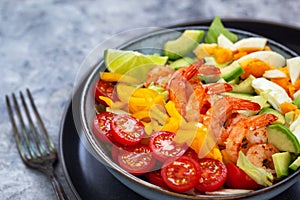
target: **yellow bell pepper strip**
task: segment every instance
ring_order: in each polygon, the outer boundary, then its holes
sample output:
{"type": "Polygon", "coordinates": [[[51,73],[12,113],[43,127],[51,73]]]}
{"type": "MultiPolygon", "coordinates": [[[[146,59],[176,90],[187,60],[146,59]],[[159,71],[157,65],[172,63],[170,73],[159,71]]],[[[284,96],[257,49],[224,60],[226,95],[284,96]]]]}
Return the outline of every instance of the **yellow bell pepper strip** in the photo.
{"type": "Polygon", "coordinates": [[[175,106],[175,103],[172,101],[168,101],[165,106],[166,110],[169,115],[169,116],[173,117],[178,120],[181,120],[182,118],[182,117],[178,111],[177,110],[175,106]]]}
{"type": "MultiPolygon", "coordinates": [[[[146,88],[136,88],[132,93],[132,94],[129,98],[129,108],[130,112],[134,113],[139,111],[142,110],[149,110],[151,106],[152,106],[158,103],[159,104],[163,105],[164,104],[163,97],[156,92],[150,89],[146,88]]],[[[124,97],[123,100],[125,99],[124,97]]]]}
{"type": "Polygon", "coordinates": [[[151,106],[151,107],[149,111],[150,112],[149,114],[151,118],[151,120],[155,120],[156,121],[160,124],[162,125],[165,124],[168,118],[168,116],[165,111],[163,107],[159,105],[155,105],[151,106]]]}
{"type": "Polygon", "coordinates": [[[153,131],[153,127],[151,126],[151,122],[149,123],[142,122],[144,125],[144,129],[146,133],[148,136],[152,135],[153,131]]]}
{"type": "Polygon", "coordinates": [[[186,143],[196,152],[197,152],[199,157],[203,157],[216,159],[222,162],[223,162],[223,158],[221,153],[218,147],[214,145],[212,149],[206,149],[204,145],[205,145],[206,140],[209,140],[208,130],[207,127],[202,124],[198,122],[187,122],[189,123],[184,123],[179,129],[176,134],[174,141],[181,143],[185,142],[186,143]]]}
{"type": "Polygon", "coordinates": [[[179,123],[177,119],[173,117],[169,117],[171,118],[168,118],[166,124],[164,124],[161,130],[163,131],[167,131],[176,133],[178,131],[179,127],[179,123]]]}
{"type": "Polygon", "coordinates": [[[185,143],[193,149],[198,153],[200,150],[203,144],[203,140],[205,139],[206,135],[207,129],[202,123],[196,122],[186,122],[182,121],[174,139],[174,141],[178,142],[179,143],[185,143]]]}
{"type": "Polygon", "coordinates": [[[218,147],[215,146],[212,150],[213,151],[210,151],[206,157],[207,158],[211,158],[221,161],[219,162],[223,162],[223,157],[221,153],[221,152],[218,147]]]}
{"type": "Polygon", "coordinates": [[[142,121],[143,122],[150,122],[150,120],[149,111],[145,110],[141,110],[141,111],[136,112],[132,114],[132,116],[142,121]]]}
{"type": "Polygon", "coordinates": [[[225,149],[223,149],[222,151],[221,149],[222,159],[223,157],[223,162],[225,165],[229,163],[234,164],[236,164],[232,161],[231,160],[228,155],[225,149]]]}
{"type": "Polygon", "coordinates": [[[160,131],[162,127],[157,121],[153,120],[151,122],[144,126],[146,127],[144,129],[147,135],[151,135],[155,132],[160,131]]]}
{"type": "Polygon", "coordinates": [[[99,96],[99,99],[104,101],[110,108],[115,109],[124,109],[127,105],[122,102],[118,101],[114,102],[108,97],[103,96],[99,96]]]}
{"type": "Polygon", "coordinates": [[[103,96],[99,96],[99,99],[103,101],[110,107],[112,107],[113,101],[108,97],[103,96]]]}
{"type": "Polygon", "coordinates": [[[100,79],[108,82],[116,82],[123,83],[134,84],[138,84],[141,82],[136,79],[130,76],[129,76],[122,74],[110,72],[100,72],[100,79]]]}

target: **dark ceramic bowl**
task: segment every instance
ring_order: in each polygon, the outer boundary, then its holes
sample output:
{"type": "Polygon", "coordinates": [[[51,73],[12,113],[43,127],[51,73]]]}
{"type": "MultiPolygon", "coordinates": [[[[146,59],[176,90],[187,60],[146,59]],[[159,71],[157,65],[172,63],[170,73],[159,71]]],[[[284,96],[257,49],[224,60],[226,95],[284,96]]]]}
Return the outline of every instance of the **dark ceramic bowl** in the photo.
{"type": "MultiPolygon", "coordinates": [[[[81,86],[82,90],[80,96],[81,98],[78,106],[80,106],[80,112],[75,112],[75,118],[79,116],[79,121],[76,122],[78,126],[83,129],[84,134],[80,136],[86,147],[99,161],[103,163],[110,172],[122,183],[137,193],[149,199],[214,199],[269,199],[279,194],[294,184],[300,176],[300,171],[298,170],[289,176],[269,187],[253,191],[248,193],[227,195],[202,195],[179,193],[164,189],[148,182],[125,171],[111,160],[110,154],[107,150],[106,146],[98,142],[92,131],[92,122],[95,115],[94,107],[95,103],[93,92],[93,85],[99,78],[99,71],[105,71],[105,67],[102,59],[97,65],[95,65],[85,78],[81,86]]],[[[128,42],[119,47],[119,49],[128,50],[136,50],[143,53],[152,54],[156,53],[161,54],[165,41],[173,40],[179,36],[181,32],[187,29],[198,29],[207,30],[207,27],[193,26],[191,27],[180,27],[169,30],[170,29],[161,29],[142,36],[128,42]]],[[[297,56],[297,54],[286,47],[272,40],[268,40],[268,45],[275,51],[281,54],[287,58],[297,56]]],[[[259,36],[251,33],[235,29],[229,29],[239,36],[239,38],[259,36]]],[[[97,52],[96,54],[102,54],[102,52],[97,52]]],[[[109,48],[115,48],[113,46],[109,48]]]]}

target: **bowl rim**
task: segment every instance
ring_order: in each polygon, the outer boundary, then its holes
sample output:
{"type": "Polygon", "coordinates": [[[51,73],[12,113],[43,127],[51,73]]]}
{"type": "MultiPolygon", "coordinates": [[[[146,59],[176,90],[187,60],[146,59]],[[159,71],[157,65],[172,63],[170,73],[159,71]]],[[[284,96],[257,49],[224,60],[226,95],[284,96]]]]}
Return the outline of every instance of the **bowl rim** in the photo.
{"type": "MultiPolygon", "coordinates": [[[[95,75],[100,72],[103,67],[105,70],[104,63],[104,59],[102,58],[87,75],[84,83],[83,81],[83,87],[80,87],[82,90],[80,95],[81,99],[79,100],[80,108],[80,120],[85,139],[88,143],[88,144],[92,149],[92,154],[97,156],[97,160],[100,159],[103,164],[113,170],[119,174],[123,175],[125,178],[138,184],[147,187],[147,188],[164,194],[187,199],[232,199],[252,197],[258,197],[255,195],[263,194],[288,182],[291,185],[295,182],[300,174],[300,169],[283,179],[270,186],[256,190],[246,193],[226,195],[213,195],[201,194],[197,195],[185,193],[180,193],[169,190],[162,188],[142,179],[135,176],[122,169],[120,166],[113,162],[109,156],[99,147],[92,134],[85,116],[85,112],[86,96],[91,86],[95,75]]],[[[181,32],[187,29],[193,29],[208,30],[209,26],[202,26],[196,25],[188,26],[184,24],[181,26],[173,27],[159,28],[156,30],[152,31],[147,34],[136,37],[118,46],[112,48],[119,49],[124,49],[127,47],[143,40],[150,37],[154,37],[160,34],[177,31],[181,32]]],[[[234,28],[226,28],[229,30],[240,35],[248,37],[261,37],[266,38],[269,44],[271,44],[282,51],[291,56],[298,56],[298,54],[284,45],[280,43],[261,35],[257,34],[247,31],[234,28]]]]}

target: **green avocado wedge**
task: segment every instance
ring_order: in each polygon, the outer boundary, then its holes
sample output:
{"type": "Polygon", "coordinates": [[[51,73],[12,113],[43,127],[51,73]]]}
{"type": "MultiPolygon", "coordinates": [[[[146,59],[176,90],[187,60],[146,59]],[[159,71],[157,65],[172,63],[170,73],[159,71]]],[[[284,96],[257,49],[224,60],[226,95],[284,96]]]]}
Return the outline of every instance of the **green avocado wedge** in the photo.
{"type": "Polygon", "coordinates": [[[267,127],[267,134],[268,142],[272,144],[281,151],[291,152],[292,153],[299,154],[300,152],[300,145],[298,140],[296,136],[287,128],[284,125],[280,124],[273,124],[267,127]]]}
{"type": "Polygon", "coordinates": [[[279,178],[285,177],[289,175],[289,166],[291,162],[291,156],[289,152],[279,152],[281,153],[276,153],[272,155],[272,159],[274,164],[275,170],[278,179],[279,178]]]}
{"type": "Polygon", "coordinates": [[[174,60],[178,59],[185,56],[191,52],[192,50],[196,48],[196,47],[202,39],[205,32],[202,30],[185,30],[181,35],[181,36],[174,40],[168,41],[164,44],[164,55],[169,57],[169,59],[174,60]]]}
{"type": "Polygon", "coordinates": [[[300,156],[298,156],[298,158],[291,164],[290,164],[289,168],[295,171],[300,167],[300,156]]]}
{"type": "Polygon", "coordinates": [[[294,103],[298,108],[299,110],[300,108],[300,94],[299,94],[297,95],[296,95],[293,102],[294,102],[294,103]]]}
{"type": "Polygon", "coordinates": [[[242,67],[237,63],[235,62],[228,66],[221,69],[220,68],[221,73],[221,77],[227,82],[231,81],[235,79],[240,76],[240,75],[244,73],[244,71],[242,67]]]}
{"type": "Polygon", "coordinates": [[[232,84],[233,89],[231,90],[234,92],[243,93],[254,94],[255,92],[253,87],[252,86],[252,81],[256,79],[253,75],[250,75],[250,76],[238,84],[232,84]]]}

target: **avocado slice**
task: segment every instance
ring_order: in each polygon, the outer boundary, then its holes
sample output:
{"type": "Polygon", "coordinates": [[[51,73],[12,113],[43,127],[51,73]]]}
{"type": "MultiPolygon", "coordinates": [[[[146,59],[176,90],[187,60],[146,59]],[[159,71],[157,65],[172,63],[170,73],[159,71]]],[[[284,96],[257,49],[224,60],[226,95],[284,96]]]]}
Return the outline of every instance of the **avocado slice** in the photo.
{"type": "Polygon", "coordinates": [[[275,169],[276,174],[278,178],[281,178],[289,175],[289,167],[291,160],[291,156],[289,152],[282,152],[280,153],[276,153],[272,155],[272,157],[275,169]]]}
{"type": "Polygon", "coordinates": [[[252,86],[252,81],[256,79],[253,75],[251,75],[243,81],[238,84],[232,84],[233,90],[232,90],[233,92],[246,93],[251,94],[255,93],[254,88],[252,86]]]}
{"type": "Polygon", "coordinates": [[[294,120],[295,112],[293,111],[289,111],[291,112],[287,112],[285,115],[285,125],[288,127],[291,125],[294,120]]]}
{"type": "Polygon", "coordinates": [[[171,67],[176,70],[176,69],[187,66],[195,62],[196,62],[197,59],[188,57],[185,57],[181,58],[171,63],[170,64],[171,67]]]}
{"type": "Polygon", "coordinates": [[[226,67],[220,69],[221,71],[221,76],[224,80],[228,82],[235,79],[240,76],[240,75],[244,73],[244,71],[242,67],[237,63],[236,64],[235,62],[230,65],[226,67]]]}
{"type": "Polygon", "coordinates": [[[293,163],[289,165],[289,168],[295,171],[299,168],[300,164],[300,155],[293,163]]]}
{"type": "Polygon", "coordinates": [[[272,173],[268,172],[264,169],[256,166],[252,164],[244,154],[242,151],[239,151],[237,163],[236,165],[240,168],[257,183],[260,185],[267,186],[271,186],[274,179],[272,173]]]}
{"type": "Polygon", "coordinates": [[[285,124],[285,118],[283,114],[276,110],[271,108],[264,108],[260,110],[259,114],[272,114],[278,117],[278,119],[272,123],[275,124],[285,124]]]}
{"type": "Polygon", "coordinates": [[[298,140],[296,136],[286,127],[281,124],[273,124],[267,127],[267,134],[268,142],[272,144],[281,151],[285,151],[294,153],[299,154],[300,152],[300,145],[298,140]]]}
{"type": "Polygon", "coordinates": [[[179,36],[176,40],[167,41],[164,45],[164,54],[170,58],[168,59],[174,60],[178,59],[182,57],[183,57],[192,51],[199,43],[201,41],[204,34],[204,31],[202,30],[186,30],[181,34],[180,38],[179,36]]]}
{"type": "Polygon", "coordinates": [[[208,65],[212,65],[221,69],[222,68],[223,68],[229,65],[228,61],[227,63],[223,63],[221,64],[216,61],[214,57],[215,56],[208,56],[204,58],[205,60],[205,64],[208,65]]]}
{"type": "MultiPolygon", "coordinates": [[[[297,95],[293,96],[295,97],[293,101],[293,102],[298,108],[299,110],[300,108],[300,93],[297,92],[297,95]]],[[[299,89],[299,91],[300,91],[300,90],[299,89]]]]}

